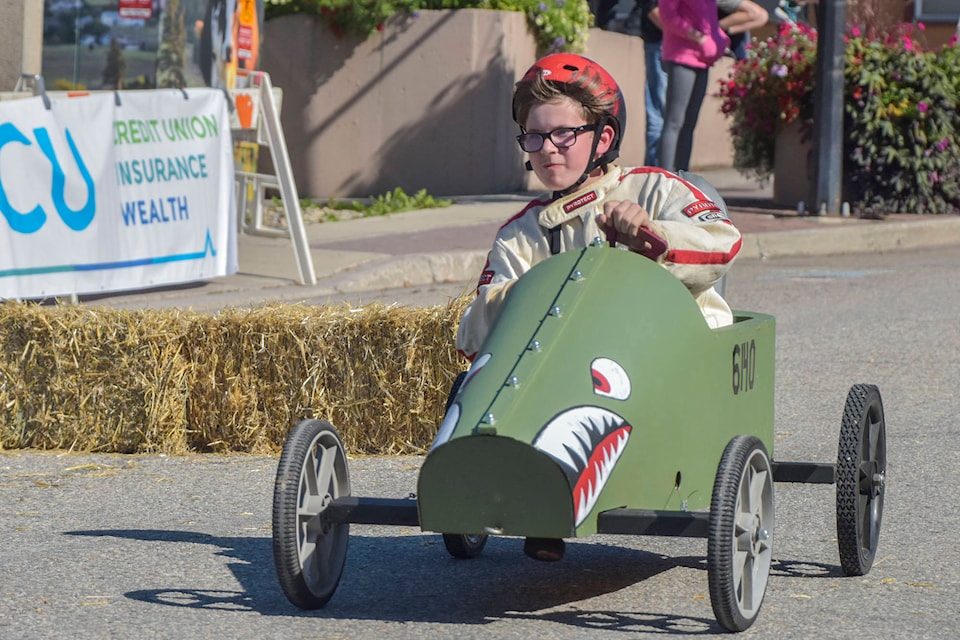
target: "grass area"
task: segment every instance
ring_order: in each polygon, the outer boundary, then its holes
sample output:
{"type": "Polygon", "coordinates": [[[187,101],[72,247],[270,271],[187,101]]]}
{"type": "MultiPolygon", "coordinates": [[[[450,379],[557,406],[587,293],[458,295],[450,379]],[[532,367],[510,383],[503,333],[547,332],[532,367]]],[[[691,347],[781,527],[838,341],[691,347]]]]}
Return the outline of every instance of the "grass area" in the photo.
{"type": "MultiPolygon", "coordinates": [[[[71,44],[43,45],[42,74],[48,90],[58,90],[58,82],[74,83],[74,68],[76,63],[76,82],[86,89],[95,90],[102,88],[102,76],[106,65],[108,46],[81,47],[76,48],[71,44]]],[[[127,65],[125,77],[128,82],[142,76],[156,77],[157,51],[126,50],[122,54],[127,65]]],[[[205,86],[199,67],[189,63],[185,71],[188,86],[205,86]]],[[[192,59],[192,45],[187,44],[185,57],[188,61],[192,59]]]]}
{"type": "MultiPolygon", "coordinates": [[[[58,80],[73,83],[76,76],[76,83],[87,89],[101,89],[102,79],[109,47],[101,46],[76,48],[71,43],[61,45],[44,45],[43,50],[43,61],[42,68],[45,84],[49,90],[56,90],[58,80]],[[76,64],[76,75],[73,74],[76,64]]],[[[156,52],[136,51],[125,51],[124,55],[127,65],[126,77],[130,78],[149,74],[152,78],[156,69],[156,52]]]]}
{"type": "Polygon", "coordinates": [[[331,199],[325,202],[318,202],[307,199],[301,203],[306,218],[317,222],[334,221],[353,218],[382,216],[404,211],[446,207],[452,205],[452,199],[436,199],[422,189],[411,196],[405,193],[399,186],[394,191],[371,198],[369,202],[354,200],[339,201],[331,199]]]}
{"type": "MultiPolygon", "coordinates": [[[[435,198],[422,189],[411,196],[402,189],[398,187],[391,191],[368,199],[337,200],[331,199],[320,201],[305,198],[299,201],[304,221],[318,223],[339,221],[360,218],[383,216],[406,211],[447,207],[453,204],[452,200],[435,198]]],[[[269,224],[284,227],[282,202],[278,196],[274,196],[267,203],[265,210],[269,224]]]]}

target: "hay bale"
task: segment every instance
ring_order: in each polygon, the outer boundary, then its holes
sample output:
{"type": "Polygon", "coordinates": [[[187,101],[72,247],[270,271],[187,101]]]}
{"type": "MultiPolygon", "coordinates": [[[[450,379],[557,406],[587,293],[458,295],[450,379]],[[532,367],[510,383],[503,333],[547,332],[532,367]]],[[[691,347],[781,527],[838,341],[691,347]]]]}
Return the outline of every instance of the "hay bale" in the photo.
{"type": "Polygon", "coordinates": [[[293,305],[226,311],[213,315],[181,311],[131,311],[78,307],[48,307],[18,304],[0,304],[0,447],[132,452],[240,451],[263,454],[277,452],[292,425],[307,415],[330,420],[340,431],[351,453],[422,453],[435,435],[451,380],[466,364],[453,348],[453,336],[467,299],[461,297],[444,306],[421,308],[373,305],[358,308],[293,305]]]}
{"type": "Polygon", "coordinates": [[[185,388],[183,382],[188,367],[179,353],[180,343],[168,330],[175,321],[175,314],[82,309],[77,307],[46,307],[6,304],[0,308],[0,404],[0,445],[7,448],[64,448],[91,451],[161,451],[178,452],[185,450],[182,410],[185,388]]]}

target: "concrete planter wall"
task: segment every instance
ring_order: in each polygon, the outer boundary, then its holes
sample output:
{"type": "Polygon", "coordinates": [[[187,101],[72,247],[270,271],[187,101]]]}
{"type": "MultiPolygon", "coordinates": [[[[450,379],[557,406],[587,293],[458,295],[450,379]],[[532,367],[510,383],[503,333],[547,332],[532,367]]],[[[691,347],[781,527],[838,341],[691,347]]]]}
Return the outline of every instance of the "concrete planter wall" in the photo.
{"type": "Polygon", "coordinates": [[[814,211],[813,207],[815,198],[815,163],[811,139],[803,140],[799,122],[793,122],[776,136],[774,154],[774,201],[777,205],[792,208],[803,202],[807,211],[814,211]]]}
{"type": "MultiPolygon", "coordinates": [[[[266,21],[261,66],[284,92],[282,122],[300,194],[313,197],[361,197],[383,193],[399,186],[410,194],[424,187],[432,196],[507,193],[540,188],[533,176],[523,170],[524,157],[514,140],[517,133],[509,108],[514,84],[536,58],[536,48],[522,13],[481,10],[421,11],[417,17],[391,19],[381,32],[368,39],[335,35],[316,18],[294,15],[266,21]]],[[[586,54],[608,68],[623,86],[630,117],[622,150],[623,164],[641,165],[644,151],[644,73],[642,42],[639,38],[593,29],[586,54]]],[[[694,150],[694,169],[710,166],[730,166],[732,155],[727,127],[716,99],[709,96],[702,109],[694,150]]],[[[730,67],[727,59],[712,70],[711,90],[730,67]]]]}

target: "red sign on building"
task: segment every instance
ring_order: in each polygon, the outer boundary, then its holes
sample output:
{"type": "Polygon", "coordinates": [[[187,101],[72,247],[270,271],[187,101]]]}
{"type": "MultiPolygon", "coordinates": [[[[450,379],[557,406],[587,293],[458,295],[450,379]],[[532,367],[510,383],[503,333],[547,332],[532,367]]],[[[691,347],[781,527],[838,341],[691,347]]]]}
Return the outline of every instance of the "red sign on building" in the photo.
{"type": "Polygon", "coordinates": [[[152,16],[153,10],[153,0],[119,0],[119,14],[120,18],[149,20],[152,16]]]}

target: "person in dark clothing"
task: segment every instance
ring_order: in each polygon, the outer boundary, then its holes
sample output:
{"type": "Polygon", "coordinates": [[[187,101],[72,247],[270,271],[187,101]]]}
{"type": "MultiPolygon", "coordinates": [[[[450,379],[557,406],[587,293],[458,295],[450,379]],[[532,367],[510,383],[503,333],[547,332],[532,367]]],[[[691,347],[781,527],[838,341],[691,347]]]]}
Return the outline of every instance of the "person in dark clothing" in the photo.
{"type": "Polygon", "coordinates": [[[640,10],[640,35],[644,41],[645,75],[645,109],[646,119],[644,164],[648,166],[659,166],[658,148],[663,126],[667,87],[667,75],[662,63],[661,42],[663,37],[659,13],[658,0],[637,0],[637,6],[640,10]]]}
{"type": "Polygon", "coordinates": [[[595,25],[599,28],[606,30],[613,30],[615,24],[616,14],[616,8],[619,3],[618,0],[589,0],[589,7],[591,12],[595,18],[595,25]]]}

